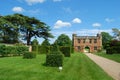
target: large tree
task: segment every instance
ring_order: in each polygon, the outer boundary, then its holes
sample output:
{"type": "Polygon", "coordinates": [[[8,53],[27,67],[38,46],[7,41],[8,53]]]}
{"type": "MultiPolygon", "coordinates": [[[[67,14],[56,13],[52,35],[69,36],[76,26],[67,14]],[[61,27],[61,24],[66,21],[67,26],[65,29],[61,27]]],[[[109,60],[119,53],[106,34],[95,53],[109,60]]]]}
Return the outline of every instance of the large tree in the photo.
{"type": "Polygon", "coordinates": [[[11,23],[11,24],[15,26],[13,29],[10,30],[15,30],[12,32],[16,32],[17,37],[18,39],[18,35],[22,35],[21,36],[22,39],[27,41],[27,45],[31,44],[31,38],[33,37],[37,37],[42,38],[40,37],[47,39],[53,37],[51,33],[50,32],[50,27],[43,22],[42,22],[39,20],[33,17],[29,17],[21,14],[12,14],[14,15],[9,15],[5,16],[5,19],[11,23]],[[18,33],[20,34],[17,34],[18,33]]]}
{"type": "Polygon", "coordinates": [[[62,46],[71,46],[71,41],[69,37],[70,36],[64,35],[66,34],[61,34],[57,39],[55,42],[57,45],[62,46]]]}
{"type": "Polygon", "coordinates": [[[114,34],[114,38],[118,40],[120,40],[120,30],[116,28],[113,28],[112,30],[114,34]]]}
{"type": "Polygon", "coordinates": [[[105,32],[101,32],[102,36],[102,42],[103,48],[105,48],[108,42],[112,40],[112,37],[109,33],[105,32]]]}
{"type": "Polygon", "coordinates": [[[15,26],[10,22],[3,16],[1,17],[0,18],[0,41],[3,43],[14,43],[18,42],[18,37],[17,39],[18,33],[16,31],[17,27],[15,26]]]}

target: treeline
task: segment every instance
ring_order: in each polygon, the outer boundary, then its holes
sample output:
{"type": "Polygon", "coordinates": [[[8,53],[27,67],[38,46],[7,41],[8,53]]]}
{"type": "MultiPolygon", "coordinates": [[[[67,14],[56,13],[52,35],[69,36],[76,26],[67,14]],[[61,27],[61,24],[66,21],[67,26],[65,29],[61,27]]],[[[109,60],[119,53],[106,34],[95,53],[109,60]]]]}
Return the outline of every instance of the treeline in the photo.
{"type": "Polygon", "coordinates": [[[112,37],[109,33],[105,32],[102,32],[102,41],[103,47],[106,51],[107,54],[120,54],[120,30],[116,28],[114,28],[112,29],[113,33],[113,35],[112,37]]]}

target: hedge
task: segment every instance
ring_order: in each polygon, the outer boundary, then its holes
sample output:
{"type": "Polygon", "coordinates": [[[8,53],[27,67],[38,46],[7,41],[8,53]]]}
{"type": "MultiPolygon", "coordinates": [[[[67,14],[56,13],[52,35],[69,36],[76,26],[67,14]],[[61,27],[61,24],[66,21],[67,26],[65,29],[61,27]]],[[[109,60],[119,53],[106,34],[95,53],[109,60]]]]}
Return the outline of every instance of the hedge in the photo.
{"type": "Polygon", "coordinates": [[[70,57],[70,51],[71,53],[70,48],[71,47],[63,46],[59,48],[61,49],[60,50],[64,55],[66,57],[70,57]]]}
{"type": "Polygon", "coordinates": [[[63,55],[61,54],[47,54],[46,59],[46,65],[49,66],[56,67],[63,66],[63,55]]]}
{"type": "Polygon", "coordinates": [[[24,46],[12,46],[0,45],[0,56],[4,57],[7,56],[14,56],[21,55],[25,52],[28,51],[28,47],[24,46]]]}
{"type": "Polygon", "coordinates": [[[25,53],[24,51],[23,58],[24,59],[29,59],[36,58],[36,54],[34,52],[30,52],[26,51],[25,53]]]}
{"type": "Polygon", "coordinates": [[[63,55],[60,51],[57,45],[55,43],[54,45],[50,47],[50,51],[46,56],[46,65],[49,66],[56,67],[63,66],[63,55]]]}
{"type": "Polygon", "coordinates": [[[0,45],[0,54],[2,57],[6,56],[6,46],[4,45],[0,45]]]}

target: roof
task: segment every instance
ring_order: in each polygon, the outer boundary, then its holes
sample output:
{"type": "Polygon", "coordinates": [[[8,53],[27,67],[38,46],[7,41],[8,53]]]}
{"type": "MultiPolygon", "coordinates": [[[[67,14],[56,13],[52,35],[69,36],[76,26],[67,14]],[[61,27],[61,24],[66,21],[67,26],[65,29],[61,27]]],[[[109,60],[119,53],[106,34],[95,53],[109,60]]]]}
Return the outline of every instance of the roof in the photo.
{"type": "Polygon", "coordinates": [[[98,37],[94,36],[76,36],[76,38],[80,38],[84,39],[88,38],[89,39],[96,39],[98,37]]]}

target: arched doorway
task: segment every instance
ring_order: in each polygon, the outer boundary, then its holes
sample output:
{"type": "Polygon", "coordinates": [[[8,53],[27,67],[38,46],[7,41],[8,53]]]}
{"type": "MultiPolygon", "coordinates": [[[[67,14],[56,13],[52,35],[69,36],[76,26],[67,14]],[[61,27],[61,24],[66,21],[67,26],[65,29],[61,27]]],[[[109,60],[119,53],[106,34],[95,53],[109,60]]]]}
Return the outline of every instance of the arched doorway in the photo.
{"type": "Polygon", "coordinates": [[[90,47],[88,46],[87,45],[84,49],[85,54],[86,53],[89,53],[90,51],[90,47]]]}

